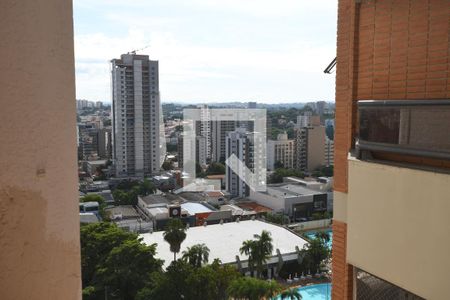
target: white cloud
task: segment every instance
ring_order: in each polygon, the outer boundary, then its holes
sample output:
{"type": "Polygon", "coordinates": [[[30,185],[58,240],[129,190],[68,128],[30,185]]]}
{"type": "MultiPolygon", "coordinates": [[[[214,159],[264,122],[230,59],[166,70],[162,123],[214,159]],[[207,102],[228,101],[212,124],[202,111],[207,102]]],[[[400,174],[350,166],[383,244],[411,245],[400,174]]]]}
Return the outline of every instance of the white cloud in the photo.
{"type": "MultiPolygon", "coordinates": [[[[103,17],[110,22],[111,30],[106,31],[96,30],[95,26],[89,32],[75,35],[75,52],[77,76],[77,97],[110,101],[110,85],[109,60],[118,57],[124,53],[150,45],[150,47],[142,52],[150,54],[150,58],[160,61],[161,92],[166,100],[198,99],[227,100],[226,97],[231,97],[235,100],[256,96],[261,98],[275,100],[281,98],[309,99],[315,96],[333,98],[335,85],[330,81],[331,76],[322,78],[322,71],[335,54],[334,39],[331,43],[320,40],[299,40],[294,36],[286,36],[282,44],[272,43],[268,39],[268,47],[242,45],[235,41],[231,43],[200,42],[196,38],[186,38],[185,33],[179,30],[191,19],[171,15],[143,16],[125,12],[121,14],[113,10],[106,10],[103,17]],[[308,86],[301,89],[297,88],[299,82],[307,82],[308,86]],[[118,26],[123,30],[119,33],[113,30],[118,26]],[[318,82],[308,82],[313,77],[318,82]]],[[[315,12],[322,7],[326,10],[335,9],[336,1],[309,1],[301,0],[261,1],[251,0],[241,1],[235,0],[221,1],[191,0],[188,5],[215,10],[231,11],[262,17],[282,17],[288,15],[296,15],[298,10],[315,12]]],[[[139,0],[133,2],[132,7],[149,7],[149,2],[139,0]]],[[[83,7],[89,4],[83,0],[76,0],[75,4],[83,7]]],[[[121,6],[122,1],[110,0],[112,5],[121,6]]],[[[177,1],[167,1],[164,5],[169,5],[177,1]]],[[[254,31],[261,26],[255,23],[254,31]]],[[[284,28],[280,24],[280,36],[284,28]]],[[[218,38],[211,35],[212,40],[218,38]]],[[[265,45],[263,39],[260,44],[265,45]]],[[[335,31],[334,27],[329,30],[335,31]]]]}

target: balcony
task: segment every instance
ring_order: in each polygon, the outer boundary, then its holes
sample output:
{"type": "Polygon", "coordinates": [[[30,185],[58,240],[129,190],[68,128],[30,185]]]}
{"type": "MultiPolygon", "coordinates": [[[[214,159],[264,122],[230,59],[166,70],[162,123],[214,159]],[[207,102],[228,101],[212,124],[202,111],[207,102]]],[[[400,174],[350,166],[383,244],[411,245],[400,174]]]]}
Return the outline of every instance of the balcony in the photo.
{"type": "Polygon", "coordinates": [[[450,135],[447,130],[450,126],[450,100],[429,100],[423,101],[394,100],[390,101],[358,101],[359,132],[356,147],[359,158],[374,158],[438,166],[448,168],[450,164],[450,135]]]}

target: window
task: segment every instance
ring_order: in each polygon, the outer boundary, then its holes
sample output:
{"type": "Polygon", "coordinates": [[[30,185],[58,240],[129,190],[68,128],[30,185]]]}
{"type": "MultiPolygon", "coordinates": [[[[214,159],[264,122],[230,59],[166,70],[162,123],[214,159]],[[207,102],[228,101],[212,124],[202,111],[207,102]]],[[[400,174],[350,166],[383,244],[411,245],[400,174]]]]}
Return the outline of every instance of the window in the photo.
{"type": "Polygon", "coordinates": [[[357,144],[357,148],[363,150],[395,153],[425,157],[445,159],[450,159],[450,137],[448,134],[448,128],[450,128],[450,100],[427,100],[423,101],[413,100],[396,100],[394,101],[358,101],[359,119],[359,140],[357,144]]]}

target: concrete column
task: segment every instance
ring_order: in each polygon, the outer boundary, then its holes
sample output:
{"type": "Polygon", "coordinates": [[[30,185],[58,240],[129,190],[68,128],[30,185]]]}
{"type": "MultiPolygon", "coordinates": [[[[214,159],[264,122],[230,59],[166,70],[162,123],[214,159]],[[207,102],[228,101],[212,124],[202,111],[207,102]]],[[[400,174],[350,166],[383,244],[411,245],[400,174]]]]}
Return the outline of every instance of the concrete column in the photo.
{"type": "Polygon", "coordinates": [[[81,299],[81,292],[76,147],[76,118],[72,10],[72,0],[1,0],[0,5],[0,118],[0,285],[1,299],[81,299]]]}

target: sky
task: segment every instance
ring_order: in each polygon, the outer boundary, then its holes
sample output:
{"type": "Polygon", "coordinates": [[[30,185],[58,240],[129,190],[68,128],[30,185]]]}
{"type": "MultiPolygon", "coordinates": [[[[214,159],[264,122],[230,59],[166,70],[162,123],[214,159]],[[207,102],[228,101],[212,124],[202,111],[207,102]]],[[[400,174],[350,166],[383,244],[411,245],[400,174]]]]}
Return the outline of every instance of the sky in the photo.
{"type": "Polygon", "coordinates": [[[133,50],[145,48],[138,54],[148,54],[152,60],[158,60],[160,68],[160,93],[163,102],[197,103],[236,101],[255,101],[263,103],[281,103],[317,101],[321,100],[334,101],[335,74],[324,74],[323,70],[336,55],[337,0],[150,0],[74,0],[75,61],[76,69],[76,99],[110,102],[110,60],[133,50]]]}

